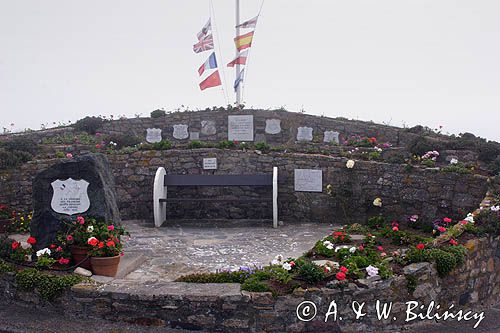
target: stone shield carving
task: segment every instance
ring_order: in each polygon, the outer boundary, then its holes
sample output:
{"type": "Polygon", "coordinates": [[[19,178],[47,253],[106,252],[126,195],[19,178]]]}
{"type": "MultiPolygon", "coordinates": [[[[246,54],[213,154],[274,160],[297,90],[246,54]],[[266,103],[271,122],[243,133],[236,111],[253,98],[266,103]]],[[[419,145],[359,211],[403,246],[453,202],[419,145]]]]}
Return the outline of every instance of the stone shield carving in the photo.
{"type": "Polygon", "coordinates": [[[150,143],[156,143],[162,141],[162,134],[161,136],[162,130],[158,128],[147,128],[146,141],[150,143]]]}
{"type": "Polygon", "coordinates": [[[173,125],[173,138],[181,140],[189,138],[188,125],[180,124],[176,124],[178,125],[173,125]]]}
{"type": "Polygon", "coordinates": [[[90,200],[87,191],[89,184],[86,180],[75,180],[71,178],[64,180],[56,180],[51,183],[53,190],[53,196],[51,202],[51,208],[56,212],[62,214],[72,215],[86,212],[90,207],[90,200]]]}
{"type": "Polygon", "coordinates": [[[281,120],[279,119],[266,119],[266,123],[265,132],[268,134],[279,134],[281,131],[281,125],[280,127],[281,120]]]}
{"type": "Polygon", "coordinates": [[[297,132],[297,141],[312,141],[313,139],[313,128],[309,127],[298,127],[297,132]]]}

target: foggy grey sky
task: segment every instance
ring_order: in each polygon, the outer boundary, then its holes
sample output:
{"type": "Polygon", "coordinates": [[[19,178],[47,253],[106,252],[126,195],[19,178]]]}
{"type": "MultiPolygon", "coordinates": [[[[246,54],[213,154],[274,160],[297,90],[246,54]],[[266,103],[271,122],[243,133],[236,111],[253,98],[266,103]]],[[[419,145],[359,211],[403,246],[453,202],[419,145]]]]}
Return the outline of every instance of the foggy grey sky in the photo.
{"type": "MultiPolygon", "coordinates": [[[[367,120],[399,126],[422,124],[434,128],[441,125],[450,133],[470,132],[500,142],[498,127],[500,116],[500,0],[366,0],[322,1],[266,0],[258,24],[248,68],[243,99],[246,105],[264,108],[285,106],[293,112],[302,109],[311,114],[367,120]]],[[[76,120],[86,115],[147,115],[156,108],[174,109],[184,104],[194,109],[228,104],[220,88],[214,88],[200,92],[197,70],[211,52],[196,54],[191,50],[197,34],[209,16],[209,1],[203,0],[105,0],[0,0],[0,129],[14,122],[16,131],[28,127],[39,129],[41,123],[76,120]]],[[[213,0],[217,29],[216,42],[222,49],[218,55],[219,69],[225,68],[226,90],[231,103],[235,101],[232,86],[235,72],[224,66],[234,57],[234,0],[213,0]]],[[[262,0],[242,0],[242,19],[252,18],[257,12],[262,0]]]]}

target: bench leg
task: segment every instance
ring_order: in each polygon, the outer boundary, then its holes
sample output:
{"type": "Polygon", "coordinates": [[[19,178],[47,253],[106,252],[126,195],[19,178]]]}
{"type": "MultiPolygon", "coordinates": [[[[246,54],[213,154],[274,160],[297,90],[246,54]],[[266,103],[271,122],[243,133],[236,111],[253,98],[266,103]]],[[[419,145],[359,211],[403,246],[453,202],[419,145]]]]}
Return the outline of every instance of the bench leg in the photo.
{"type": "Polygon", "coordinates": [[[278,200],[277,202],[278,194],[278,169],[277,167],[273,167],[273,228],[277,228],[278,226],[278,200]]]}
{"type": "Polygon", "coordinates": [[[155,227],[159,227],[165,222],[166,218],[166,202],[160,202],[160,199],[166,199],[167,195],[167,189],[164,185],[164,180],[166,173],[165,169],[163,167],[159,167],[156,173],[154,181],[153,196],[153,201],[154,219],[155,227]]]}

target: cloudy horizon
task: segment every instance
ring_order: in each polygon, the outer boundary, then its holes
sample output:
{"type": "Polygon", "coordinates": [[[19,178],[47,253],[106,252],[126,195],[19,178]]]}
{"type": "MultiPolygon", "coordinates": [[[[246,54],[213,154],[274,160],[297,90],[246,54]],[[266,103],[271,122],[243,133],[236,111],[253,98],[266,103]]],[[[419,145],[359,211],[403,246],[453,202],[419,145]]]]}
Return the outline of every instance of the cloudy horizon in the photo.
{"type": "MultiPolygon", "coordinates": [[[[275,0],[265,2],[258,24],[247,70],[243,102],[246,106],[265,109],[284,107],[291,111],[303,110],[309,114],[370,121],[399,127],[421,125],[436,128],[443,125],[443,132],[453,134],[467,132],[500,142],[500,134],[495,125],[500,119],[500,46],[496,41],[500,32],[500,22],[497,17],[500,7],[497,1],[440,0],[329,1],[310,2],[275,0]]],[[[193,109],[227,105],[235,101],[232,86],[235,71],[224,66],[234,57],[234,1],[203,1],[152,0],[139,5],[132,0],[88,1],[37,0],[15,1],[0,0],[0,105],[1,115],[0,126],[18,131],[26,128],[39,129],[41,124],[56,125],[80,119],[87,115],[146,116],[155,109],[173,110],[183,105],[193,109]],[[192,50],[196,35],[211,14],[217,28],[215,32],[216,53],[225,91],[215,87],[200,92],[198,69],[211,52],[195,54],[192,50]]],[[[242,0],[241,16],[243,20],[255,16],[262,0],[242,0]]]]}

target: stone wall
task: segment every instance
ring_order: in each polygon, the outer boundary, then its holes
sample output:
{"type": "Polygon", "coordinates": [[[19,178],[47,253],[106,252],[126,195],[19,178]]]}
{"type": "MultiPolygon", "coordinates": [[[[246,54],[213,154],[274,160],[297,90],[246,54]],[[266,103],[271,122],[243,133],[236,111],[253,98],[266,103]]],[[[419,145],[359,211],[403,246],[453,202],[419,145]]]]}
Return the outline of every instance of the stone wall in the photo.
{"type": "MultiPolygon", "coordinates": [[[[404,274],[388,279],[357,284],[351,283],[344,289],[312,288],[308,290],[296,291],[291,295],[273,298],[271,293],[255,293],[240,291],[239,284],[193,284],[173,282],[158,283],[153,286],[113,284],[99,285],[81,284],[76,286],[62,297],[52,303],[52,308],[77,316],[105,318],[111,320],[214,332],[361,332],[392,332],[406,329],[410,326],[430,322],[418,319],[405,323],[407,307],[406,302],[415,301],[424,308],[411,311],[425,314],[432,300],[439,306],[441,314],[453,304],[452,312],[474,310],[477,314],[500,301],[500,237],[469,240],[466,244],[469,251],[465,264],[444,279],[438,277],[435,267],[428,263],[413,264],[405,267],[404,274]],[[314,302],[318,314],[313,320],[305,322],[297,319],[296,307],[304,301],[314,302]],[[386,319],[377,320],[376,300],[392,305],[390,316],[386,319]],[[365,304],[363,311],[367,315],[356,320],[351,305],[353,301],[365,304]],[[332,314],[325,323],[325,316],[332,301],[337,302],[337,322],[332,314]],[[418,283],[413,293],[407,290],[407,276],[413,276],[418,283]]],[[[15,287],[15,279],[10,272],[0,277],[0,292],[4,300],[39,306],[47,306],[37,294],[17,291],[15,287]]],[[[461,325],[469,330],[478,322],[477,318],[469,321],[463,320],[461,325]]]]}
{"type": "MultiPolygon", "coordinates": [[[[371,214],[378,213],[372,203],[375,197],[381,197],[383,201],[382,213],[391,218],[402,218],[407,215],[417,214],[426,220],[447,216],[454,218],[463,218],[464,213],[474,210],[484,197],[487,189],[487,178],[479,175],[446,173],[433,169],[421,169],[405,170],[404,165],[362,161],[357,161],[353,169],[346,169],[346,158],[311,154],[279,153],[258,154],[254,151],[226,150],[211,148],[158,151],[140,151],[130,154],[107,155],[115,177],[120,211],[123,219],[152,219],[152,186],[155,173],[159,166],[163,166],[171,174],[246,174],[271,173],[273,165],[278,167],[280,176],[279,195],[279,216],[284,222],[308,221],[333,223],[361,221],[371,214]],[[294,192],[294,169],[321,169],[323,174],[323,193],[294,192]],[[203,170],[201,166],[203,157],[217,157],[219,170],[203,170]],[[333,199],[326,192],[327,183],[333,186],[333,199]],[[346,216],[352,217],[351,221],[346,221],[346,216]]],[[[169,204],[167,216],[173,219],[183,218],[192,219],[204,218],[255,219],[272,217],[271,202],[262,203],[214,202],[184,202],[180,204],[169,204]]],[[[29,162],[16,170],[0,171],[0,202],[6,202],[19,209],[31,209],[31,182],[35,174],[55,163],[58,159],[48,159],[29,162]]],[[[177,189],[170,187],[169,196],[190,197],[251,198],[271,195],[271,188],[243,187],[219,188],[189,188],[177,189]]]]}
{"type": "MultiPolygon", "coordinates": [[[[316,116],[300,113],[277,110],[273,111],[263,110],[248,110],[238,111],[216,110],[208,111],[184,112],[175,112],[159,118],[139,118],[121,119],[105,122],[100,132],[104,134],[121,134],[137,136],[146,139],[146,128],[160,128],[164,139],[175,142],[187,142],[188,140],[178,140],[173,137],[173,125],[181,124],[188,125],[188,131],[199,133],[200,141],[219,141],[228,139],[228,115],[243,115],[252,114],[254,118],[254,142],[267,142],[272,145],[279,146],[291,146],[296,144],[297,128],[304,126],[313,128],[313,142],[319,143],[323,141],[324,131],[335,131],[340,133],[340,139],[355,135],[376,137],[379,142],[389,142],[395,146],[403,146],[418,136],[404,129],[392,126],[377,124],[370,122],[316,116]],[[266,123],[267,119],[279,119],[281,123],[281,132],[277,134],[269,134],[265,132],[266,123]],[[212,134],[202,128],[202,121],[210,121],[215,125],[216,133],[212,134]]],[[[7,140],[15,137],[26,136],[39,140],[59,134],[72,133],[73,127],[63,127],[61,128],[6,135],[0,135],[0,140],[7,140]]]]}

